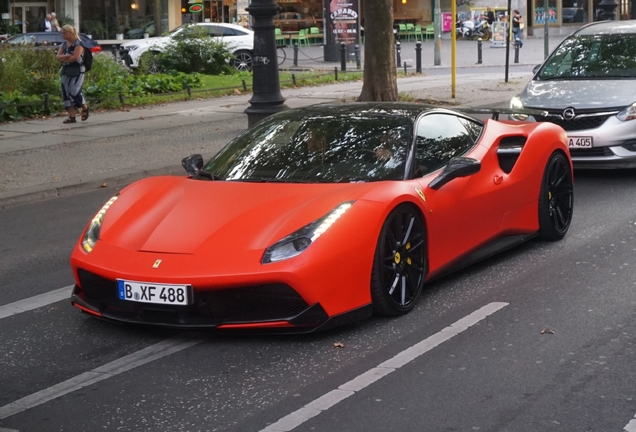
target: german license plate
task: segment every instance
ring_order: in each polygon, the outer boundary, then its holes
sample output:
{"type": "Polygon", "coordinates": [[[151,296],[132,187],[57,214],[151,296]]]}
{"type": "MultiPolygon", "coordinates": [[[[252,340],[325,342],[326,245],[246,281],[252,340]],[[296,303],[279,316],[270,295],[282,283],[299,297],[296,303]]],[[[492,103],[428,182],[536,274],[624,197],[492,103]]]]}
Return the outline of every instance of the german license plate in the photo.
{"type": "Polygon", "coordinates": [[[593,147],[593,138],[591,137],[569,137],[568,140],[568,146],[571,148],[589,148],[593,147]]]}
{"type": "Polygon", "coordinates": [[[118,297],[122,300],[157,304],[180,305],[188,305],[191,296],[189,293],[191,289],[189,285],[172,285],[153,283],[130,281],[117,279],[118,289],[118,297]]]}

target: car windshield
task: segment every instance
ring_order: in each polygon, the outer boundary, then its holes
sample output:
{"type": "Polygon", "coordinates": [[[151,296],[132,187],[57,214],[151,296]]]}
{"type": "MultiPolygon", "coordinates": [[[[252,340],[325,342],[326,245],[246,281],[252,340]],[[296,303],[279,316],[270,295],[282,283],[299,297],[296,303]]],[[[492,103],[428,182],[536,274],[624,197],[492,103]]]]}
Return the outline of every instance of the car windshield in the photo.
{"type": "Polygon", "coordinates": [[[548,59],[538,74],[538,80],[565,79],[636,78],[636,34],[601,34],[597,35],[582,35],[570,38],[563,42],[548,59]]]}
{"type": "Polygon", "coordinates": [[[317,183],[399,180],[404,178],[405,163],[412,138],[412,122],[406,118],[386,115],[344,116],[313,115],[303,111],[297,111],[275,116],[260,123],[231,142],[208,163],[204,170],[217,178],[233,181],[284,182],[302,182],[317,183]]]}

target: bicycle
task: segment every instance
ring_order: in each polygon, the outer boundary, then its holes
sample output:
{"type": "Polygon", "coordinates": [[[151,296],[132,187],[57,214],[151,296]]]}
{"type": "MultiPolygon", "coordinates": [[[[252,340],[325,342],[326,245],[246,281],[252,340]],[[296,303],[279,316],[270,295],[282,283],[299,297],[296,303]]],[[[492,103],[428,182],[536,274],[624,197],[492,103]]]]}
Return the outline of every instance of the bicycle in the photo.
{"type": "Polygon", "coordinates": [[[286,52],[283,46],[278,46],[277,49],[278,65],[280,65],[284,63],[286,59],[286,52]]]}

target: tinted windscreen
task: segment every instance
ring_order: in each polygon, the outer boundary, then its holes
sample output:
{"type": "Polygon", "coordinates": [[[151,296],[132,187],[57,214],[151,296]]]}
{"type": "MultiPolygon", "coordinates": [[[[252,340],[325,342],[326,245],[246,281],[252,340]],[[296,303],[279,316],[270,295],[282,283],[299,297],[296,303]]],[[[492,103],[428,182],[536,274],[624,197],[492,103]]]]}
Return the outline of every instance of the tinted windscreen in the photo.
{"type": "Polygon", "coordinates": [[[636,34],[602,34],[600,35],[582,35],[568,39],[555,50],[541,70],[538,76],[539,80],[558,79],[627,78],[636,78],[636,34]]]}
{"type": "Polygon", "coordinates": [[[208,163],[204,170],[223,180],[305,182],[338,182],[396,180],[403,179],[405,163],[412,138],[412,122],[405,118],[384,116],[362,117],[337,117],[300,115],[296,114],[281,116],[263,121],[233,141],[208,163]]]}

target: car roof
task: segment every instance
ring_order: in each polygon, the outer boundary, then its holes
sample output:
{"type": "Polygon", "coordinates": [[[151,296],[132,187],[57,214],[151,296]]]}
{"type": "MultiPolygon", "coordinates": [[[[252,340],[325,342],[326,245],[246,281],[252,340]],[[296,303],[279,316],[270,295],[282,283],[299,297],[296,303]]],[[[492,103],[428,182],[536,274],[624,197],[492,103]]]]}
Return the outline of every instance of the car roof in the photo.
{"type": "Polygon", "coordinates": [[[628,20],[626,21],[601,21],[592,23],[585,26],[576,31],[573,35],[586,35],[609,34],[632,34],[636,33],[636,20],[628,20]]]}
{"type": "Polygon", "coordinates": [[[249,33],[254,31],[252,30],[236,24],[226,23],[196,23],[196,25],[206,26],[210,26],[223,27],[235,29],[243,31],[249,33]]]}
{"type": "MultiPolygon", "coordinates": [[[[19,33],[11,36],[11,37],[7,39],[7,41],[18,37],[29,36],[51,36],[58,35],[61,33],[57,32],[29,32],[25,33],[19,33]]],[[[95,45],[99,44],[94,40],[90,38],[84,33],[78,33],[78,34],[82,40],[86,41],[90,41],[94,43],[95,45]]]]}

